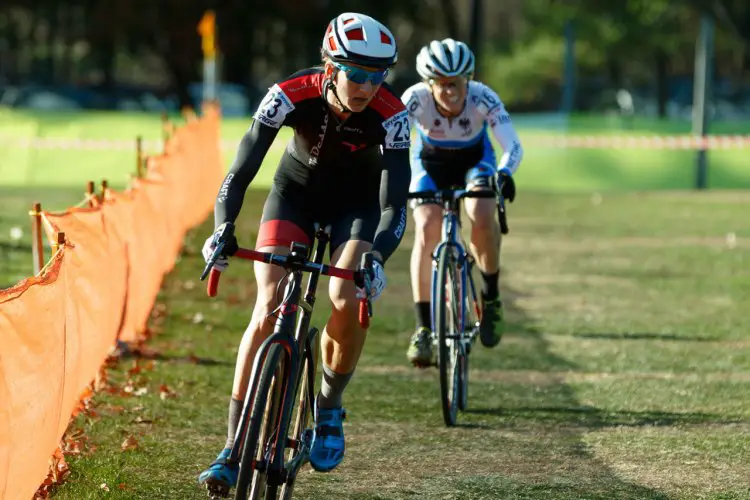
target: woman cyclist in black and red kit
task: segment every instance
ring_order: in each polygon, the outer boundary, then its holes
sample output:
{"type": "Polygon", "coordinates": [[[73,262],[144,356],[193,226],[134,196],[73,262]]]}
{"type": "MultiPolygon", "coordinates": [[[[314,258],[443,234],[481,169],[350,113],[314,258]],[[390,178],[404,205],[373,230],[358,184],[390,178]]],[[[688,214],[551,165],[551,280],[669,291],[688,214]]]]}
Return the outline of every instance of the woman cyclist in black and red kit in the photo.
{"type": "MultiPolygon", "coordinates": [[[[288,253],[290,241],[312,243],[315,222],[331,225],[331,265],[355,269],[364,251],[374,253],[373,301],[385,288],[384,264],[400,243],[406,227],[406,199],[410,183],[409,146],[410,121],[404,105],[383,79],[397,60],[396,41],[388,28],[369,16],[344,12],[329,23],[322,43],[323,67],[303,70],[272,86],[254,115],[254,120],[240,144],[237,156],[218,194],[215,209],[215,234],[207,239],[202,252],[207,259],[214,251],[217,235],[224,223],[233,223],[239,214],[244,195],[281,126],[290,126],[294,132],[279,163],[263,212],[255,249],[265,252],[288,253]]],[[[329,291],[333,309],[322,336],[323,382],[316,399],[316,423],[310,458],[313,469],[329,472],[341,462],[345,450],[343,428],[342,394],[357,365],[367,332],[359,326],[355,284],[331,277],[329,291]]],[[[254,263],[258,293],[252,317],[240,344],[230,405],[227,443],[217,458],[198,479],[210,489],[225,490],[236,485],[238,464],[227,462],[240,416],[255,353],[263,340],[271,334],[274,323],[267,318],[277,305],[277,282],[284,277],[284,270],[268,264],[254,263]]],[[[220,259],[214,267],[223,271],[228,260],[220,259]]]]}

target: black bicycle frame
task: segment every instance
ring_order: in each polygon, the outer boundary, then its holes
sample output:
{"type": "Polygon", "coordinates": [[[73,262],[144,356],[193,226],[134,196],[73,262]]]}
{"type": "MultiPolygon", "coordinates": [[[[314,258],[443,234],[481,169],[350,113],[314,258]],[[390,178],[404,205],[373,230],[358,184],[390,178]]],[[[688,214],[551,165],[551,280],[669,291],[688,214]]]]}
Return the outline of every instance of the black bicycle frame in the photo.
{"type": "MultiPolygon", "coordinates": [[[[289,279],[285,287],[284,298],[277,308],[278,312],[273,334],[262,343],[255,357],[249,388],[256,390],[259,376],[269,350],[273,344],[279,344],[285,349],[288,362],[286,366],[289,371],[284,378],[283,399],[279,411],[282,418],[276,431],[276,442],[280,436],[285,437],[296,399],[296,393],[289,390],[289,381],[295,381],[298,388],[304,359],[313,362],[312,340],[308,335],[318,282],[322,267],[322,263],[330,236],[329,226],[322,231],[318,226],[315,236],[316,242],[313,261],[317,266],[295,266],[295,263],[305,263],[309,249],[306,245],[293,243],[287,266],[289,279]],[[310,272],[305,294],[301,301],[301,286],[303,270],[310,272]],[[295,335],[295,325],[298,309],[301,309],[295,335]]],[[[255,392],[246,395],[241,419],[229,460],[239,462],[239,456],[244,444],[244,439],[249,419],[245,416],[252,410],[250,406],[255,398],[255,392]]],[[[284,451],[274,454],[270,469],[283,471],[284,451]]],[[[312,396],[314,389],[314,374],[310,372],[306,388],[312,396]]],[[[277,441],[272,449],[280,450],[277,441]]],[[[310,404],[310,412],[315,411],[310,404]]],[[[283,449],[288,445],[285,441],[283,449]]]]}

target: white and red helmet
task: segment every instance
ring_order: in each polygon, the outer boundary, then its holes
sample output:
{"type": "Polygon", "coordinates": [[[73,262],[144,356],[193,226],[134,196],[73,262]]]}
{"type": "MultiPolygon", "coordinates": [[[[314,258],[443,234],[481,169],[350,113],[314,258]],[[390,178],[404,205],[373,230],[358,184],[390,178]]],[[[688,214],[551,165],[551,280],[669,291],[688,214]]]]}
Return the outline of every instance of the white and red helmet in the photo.
{"type": "Polygon", "coordinates": [[[352,63],[365,66],[383,68],[391,67],[397,62],[398,56],[395,38],[387,27],[383,24],[369,16],[357,13],[342,13],[332,20],[327,27],[323,40],[322,46],[324,54],[332,60],[343,63],[352,63]]]}

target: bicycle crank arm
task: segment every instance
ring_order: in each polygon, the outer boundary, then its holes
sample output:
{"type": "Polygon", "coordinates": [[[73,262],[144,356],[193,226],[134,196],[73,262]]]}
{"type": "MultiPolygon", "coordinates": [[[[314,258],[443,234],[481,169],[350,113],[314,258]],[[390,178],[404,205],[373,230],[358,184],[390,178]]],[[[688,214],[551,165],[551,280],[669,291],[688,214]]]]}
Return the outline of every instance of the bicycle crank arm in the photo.
{"type": "Polygon", "coordinates": [[[312,441],[312,429],[307,429],[303,434],[300,444],[301,448],[294,458],[287,463],[285,468],[287,472],[287,478],[295,478],[299,470],[309,459],[310,452],[312,441]]]}

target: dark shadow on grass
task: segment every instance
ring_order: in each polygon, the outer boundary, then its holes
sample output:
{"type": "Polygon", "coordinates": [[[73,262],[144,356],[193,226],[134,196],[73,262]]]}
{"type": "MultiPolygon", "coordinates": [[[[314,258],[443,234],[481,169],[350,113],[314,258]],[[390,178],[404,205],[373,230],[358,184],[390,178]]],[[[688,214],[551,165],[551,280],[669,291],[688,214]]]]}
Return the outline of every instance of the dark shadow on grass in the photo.
{"type": "MultiPolygon", "coordinates": [[[[656,490],[625,480],[614,470],[595,456],[583,438],[585,432],[608,427],[657,425],[666,426],[684,423],[724,422],[728,421],[715,415],[703,414],[682,414],[655,412],[634,412],[624,411],[610,412],[582,404],[577,398],[575,391],[567,384],[561,382],[537,393],[530,386],[528,395],[522,394],[522,398],[533,403],[498,408],[476,407],[471,403],[480,404],[480,397],[475,390],[471,394],[467,414],[497,417],[496,421],[486,422],[495,428],[503,428],[511,433],[520,419],[526,424],[537,423],[544,427],[544,433],[555,433],[558,427],[561,438],[552,453],[556,455],[561,453],[577,458],[572,460],[565,479],[581,485],[579,489],[582,498],[602,498],[599,492],[603,489],[617,492],[616,497],[620,499],[668,499],[666,495],[656,490]]],[[[508,326],[509,337],[520,336],[527,340],[521,343],[503,342],[496,348],[502,351],[493,362],[494,368],[544,371],[565,370],[581,371],[581,367],[553,352],[538,325],[517,303],[523,296],[523,292],[513,289],[511,276],[502,282],[502,293],[508,326]]],[[[549,498],[549,494],[554,491],[555,479],[551,477],[548,484],[539,476],[520,487],[539,493],[529,498],[549,498]]]]}
{"type": "Polygon", "coordinates": [[[131,348],[120,343],[121,348],[121,352],[120,356],[123,360],[127,359],[152,360],[169,362],[174,363],[184,363],[205,366],[232,366],[235,364],[228,361],[190,355],[178,355],[166,354],[147,348],[142,349],[137,347],[131,348]]]}
{"type": "Polygon", "coordinates": [[[629,332],[619,333],[597,332],[595,333],[576,333],[572,334],[573,337],[593,339],[616,340],[644,340],[667,341],[700,342],[714,342],[718,339],[707,337],[672,334],[668,334],[644,332],[629,332]]]}
{"type": "Polygon", "coordinates": [[[480,408],[467,408],[467,413],[491,415],[507,418],[519,418],[532,420],[538,422],[560,423],[566,426],[584,427],[590,430],[597,430],[610,427],[668,427],[678,425],[702,424],[721,425],[741,424],[749,422],[743,419],[728,419],[720,415],[700,412],[687,412],[683,413],[648,411],[641,412],[625,411],[604,411],[591,406],[568,407],[546,406],[536,407],[480,408]]]}
{"type": "Polygon", "coordinates": [[[0,252],[6,253],[19,253],[30,254],[32,249],[31,245],[27,244],[9,243],[0,241],[0,252]]]}

